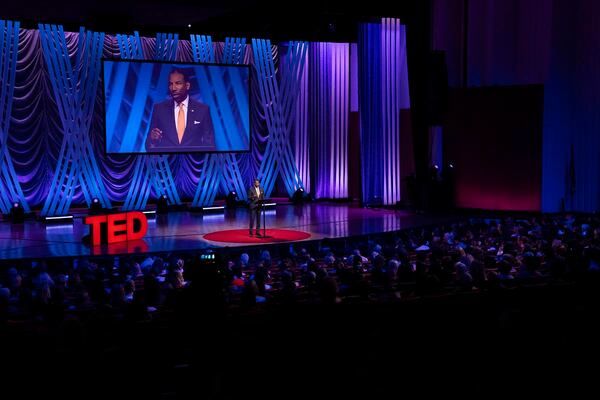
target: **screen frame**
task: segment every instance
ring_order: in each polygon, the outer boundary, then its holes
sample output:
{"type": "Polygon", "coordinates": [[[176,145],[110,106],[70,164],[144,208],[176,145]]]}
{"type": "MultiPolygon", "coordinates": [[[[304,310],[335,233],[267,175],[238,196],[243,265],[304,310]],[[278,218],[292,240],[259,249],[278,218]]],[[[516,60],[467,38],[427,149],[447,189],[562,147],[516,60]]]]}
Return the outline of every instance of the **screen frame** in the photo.
{"type": "Polygon", "coordinates": [[[131,59],[125,59],[110,57],[101,57],[101,70],[99,80],[102,93],[102,99],[101,104],[103,124],[104,145],[102,150],[105,156],[134,155],[175,155],[198,154],[238,154],[251,153],[253,148],[252,131],[253,122],[252,115],[252,91],[252,73],[250,64],[228,64],[224,63],[171,61],[165,60],[131,59]],[[168,151],[136,152],[108,152],[106,114],[106,98],[104,76],[104,71],[105,61],[120,62],[130,62],[160,64],[168,64],[186,66],[214,66],[244,68],[248,73],[248,81],[247,85],[248,95],[248,122],[249,126],[248,139],[248,148],[244,150],[195,150],[178,152],[168,151]]]}

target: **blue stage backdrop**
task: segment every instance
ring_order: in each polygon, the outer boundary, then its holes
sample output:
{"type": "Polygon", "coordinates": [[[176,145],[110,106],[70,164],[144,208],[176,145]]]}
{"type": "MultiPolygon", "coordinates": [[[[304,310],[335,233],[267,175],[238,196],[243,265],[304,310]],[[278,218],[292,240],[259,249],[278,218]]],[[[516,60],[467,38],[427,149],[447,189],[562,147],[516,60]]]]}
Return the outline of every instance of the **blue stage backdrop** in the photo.
{"type": "MultiPolygon", "coordinates": [[[[38,208],[42,206],[49,194],[64,135],[61,117],[53,95],[51,78],[45,65],[39,30],[19,29],[18,51],[10,129],[6,144],[27,205],[38,208]]],[[[95,98],[94,112],[91,116],[89,135],[100,172],[103,187],[110,201],[118,204],[125,201],[135,173],[135,156],[126,154],[105,154],[105,137],[104,100],[100,85],[95,98]]],[[[252,125],[248,126],[251,152],[236,155],[243,181],[249,186],[253,177],[257,175],[269,137],[264,114],[257,107],[250,107],[252,125]]],[[[182,199],[189,200],[194,198],[203,166],[204,154],[172,154],[168,156],[177,190],[182,199]]],[[[118,61],[121,56],[116,36],[105,35],[101,57],[118,61]]],[[[176,62],[193,63],[193,51],[189,40],[179,40],[176,62]]],[[[78,50],[79,38],[78,32],[65,32],[65,40],[69,54],[74,61],[78,50]]],[[[141,37],[142,55],[148,59],[153,59],[156,45],[156,38],[141,37]]],[[[86,205],[81,188],[76,184],[71,205],[86,205]]],[[[212,42],[217,62],[222,62],[224,43],[212,42]]],[[[257,104],[260,95],[256,85],[250,87],[249,104],[257,104]]],[[[286,193],[283,183],[279,181],[273,194],[286,193]]],[[[252,65],[251,51],[247,51],[242,63],[252,65]]],[[[274,44],[272,52],[274,63],[278,63],[278,48],[274,44]]],[[[150,198],[158,196],[154,192],[150,198]]]]}
{"type": "Polygon", "coordinates": [[[362,192],[362,202],[367,205],[393,205],[401,200],[400,142],[401,136],[400,114],[402,109],[409,108],[409,100],[406,47],[406,31],[399,19],[385,18],[379,23],[368,23],[360,25],[358,48],[359,76],[360,121],[362,192]]]}
{"type": "MultiPolygon", "coordinates": [[[[235,46],[214,42],[207,36],[213,54],[208,62],[245,65],[252,82],[247,97],[242,92],[247,76],[211,72],[210,67],[193,68],[199,88],[210,86],[227,93],[226,99],[200,90],[197,94],[200,100],[214,106],[226,101],[225,114],[212,116],[222,131],[238,130],[238,136],[223,136],[216,144],[222,149],[251,149],[241,154],[218,154],[218,160],[227,162],[212,167],[226,169],[234,162],[239,169],[238,185],[249,185],[255,176],[263,177],[271,196],[290,195],[303,186],[295,145],[306,146],[314,151],[303,161],[302,174],[308,174],[316,194],[326,197],[345,197],[347,193],[347,122],[350,104],[347,84],[349,72],[347,45],[316,45],[310,74],[306,69],[309,42],[291,42],[283,46],[271,44],[268,40],[254,40],[250,46],[238,41],[235,46]],[[310,111],[311,125],[318,119],[329,122],[310,134],[304,129],[305,135],[300,141],[294,140],[297,117],[308,122],[307,115],[298,115],[310,111]],[[302,79],[308,79],[309,97],[316,107],[297,106],[302,79]],[[317,171],[305,167],[312,164],[320,166],[317,171]]],[[[204,60],[199,47],[186,40],[179,40],[165,63],[146,72],[143,67],[106,68],[109,99],[106,109],[115,120],[105,121],[104,96],[97,79],[87,81],[85,75],[77,78],[89,88],[93,111],[87,118],[90,155],[99,172],[98,187],[102,188],[107,204],[118,205],[125,201],[140,170],[134,154],[106,153],[105,122],[110,130],[108,148],[129,151],[140,150],[139,132],[150,117],[149,111],[154,103],[166,97],[166,88],[150,80],[128,78],[137,75],[164,77],[173,64],[204,60]],[[122,86],[121,102],[113,106],[110,96],[118,86],[122,86]],[[133,95],[140,87],[145,94],[139,98],[133,95]],[[117,137],[117,125],[124,129],[117,137]]],[[[41,207],[49,196],[64,144],[65,128],[53,88],[57,74],[49,74],[38,30],[20,29],[18,39],[18,50],[10,128],[6,143],[25,200],[31,207],[41,207]]],[[[376,183],[386,199],[394,202],[399,194],[397,138],[393,132],[398,126],[396,113],[402,106],[404,95],[390,103],[392,115],[381,115],[387,131],[381,145],[389,145],[382,164],[364,165],[363,178],[376,183]]],[[[192,200],[205,187],[201,180],[210,166],[205,153],[163,155],[167,158],[177,193],[184,201],[192,200]]],[[[126,53],[135,50],[119,44],[119,36],[105,35],[100,47],[101,58],[115,63],[121,59],[142,57],[146,60],[155,59],[161,47],[156,38],[140,38],[136,56],[126,53]]],[[[65,52],[74,66],[80,58],[83,47],[78,33],[64,32],[65,52]]],[[[70,205],[85,205],[91,192],[82,186],[82,178],[78,177],[68,189],[70,205]]],[[[394,72],[380,82],[398,95],[397,84],[405,80],[402,67],[394,64],[390,66],[394,72]]],[[[227,194],[230,170],[218,189],[221,194],[227,194]]],[[[405,63],[402,45],[389,48],[405,63]]],[[[159,195],[153,187],[149,201],[159,195]]],[[[83,183],[88,183],[89,174],[83,176],[83,183]]],[[[84,103],[87,110],[91,105],[89,100],[84,103]]]]}
{"type": "Polygon", "coordinates": [[[0,69],[0,80],[3,84],[0,87],[0,161],[1,165],[0,172],[0,212],[8,214],[15,203],[21,204],[25,212],[30,212],[29,206],[26,201],[13,165],[13,161],[9,151],[8,142],[11,118],[11,114],[16,70],[19,29],[19,22],[14,23],[10,21],[0,21],[0,59],[3,65],[0,69]]]}
{"type": "Polygon", "coordinates": [[[348,43],[311,43],[310,51],[309,78],[311,85],[308,89],[309,94],[308,109],[310,128],[310,158],[303,160],[310,165],[311,174],[314,178],[312,191],[318,198],[339,198],[348,197],[348,157],[349,105],[349,60],[350,52],[348,43]]]}

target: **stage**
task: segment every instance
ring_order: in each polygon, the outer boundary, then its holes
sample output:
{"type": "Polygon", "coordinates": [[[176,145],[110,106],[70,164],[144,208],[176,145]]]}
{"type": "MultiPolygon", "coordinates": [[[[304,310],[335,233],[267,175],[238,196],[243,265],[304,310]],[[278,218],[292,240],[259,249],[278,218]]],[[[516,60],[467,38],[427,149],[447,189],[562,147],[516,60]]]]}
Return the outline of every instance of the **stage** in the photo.
{"type": "Polygon", "coordinates": [[[407,229],[455,220],[457,217],[417,214],[406,211],[364,208],[349,204],[321,203],[309,203],[302,205],[279,205],[266,211],[267,238],[249,237],[245,243],[228,242],[207,240],[204,235],[219,233],[222,239],[229,233],[220,231],[237,230],[248,233],[248,209],[241,207],[236,209],[204,214],[185,211],[174,212],[149,218],[147,235],[140,241],[98,246],[84,244],[82,238],[89,233],[89,227],[83,224],[83,215],[76,215],[71,224],[47,224],[34,220],[27,220],[20,225],[6,221],[0,222],[0,259],[22,259],[56,257],[98,256],[136,253],[204,250],[211,248],[265,245],[286,242],[286,236],[277,237],[283,231],[296,231],[304,241],[346,237],[407,229]]]}

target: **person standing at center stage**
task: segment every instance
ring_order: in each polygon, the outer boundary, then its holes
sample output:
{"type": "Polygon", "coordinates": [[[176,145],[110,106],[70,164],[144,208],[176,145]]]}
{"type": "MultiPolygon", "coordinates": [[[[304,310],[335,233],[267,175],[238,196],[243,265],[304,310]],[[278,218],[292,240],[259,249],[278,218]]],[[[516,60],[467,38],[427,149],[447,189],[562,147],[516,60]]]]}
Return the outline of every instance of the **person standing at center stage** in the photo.
{"type": "Polygon", "coordinates": [[[264,192],[262,188],[258,179],[255,179],[253,184],[248,190],[249,207],[250,211],[249,224],[249,235],[252,236],[253,234],[254,223],[256,220],[256,236],[262,236],[260,232],[261,223],[260,216],[262,204],[261,203],[264,199],[264,192]]]}

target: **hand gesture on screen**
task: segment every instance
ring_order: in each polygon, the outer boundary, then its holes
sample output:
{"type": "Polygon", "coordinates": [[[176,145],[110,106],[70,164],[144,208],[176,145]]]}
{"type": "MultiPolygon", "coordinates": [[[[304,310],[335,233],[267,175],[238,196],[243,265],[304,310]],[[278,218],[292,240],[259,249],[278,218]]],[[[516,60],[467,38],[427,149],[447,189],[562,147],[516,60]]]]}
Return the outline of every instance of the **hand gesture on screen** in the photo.
{"type": "Polygon", "coordinates": [[[150,138],[152,143],[154,144],[159,142],[162,140],[163,132],[158,128],[153,128],[151,131],[150,138]]]}

